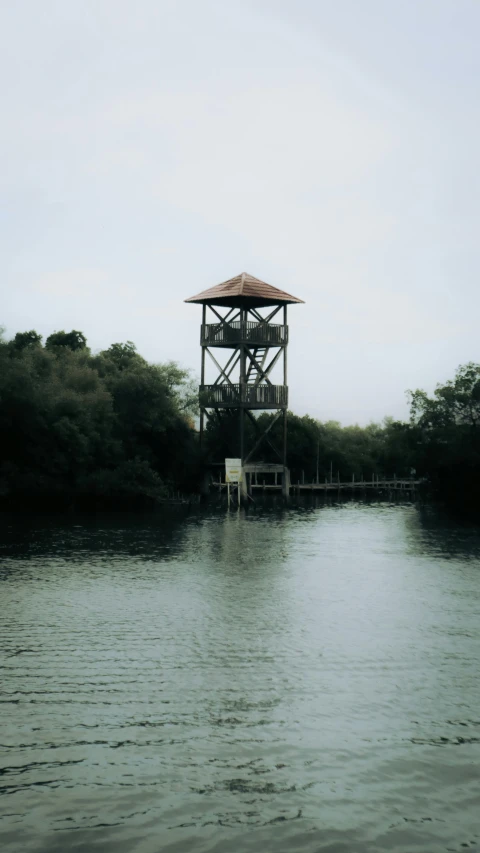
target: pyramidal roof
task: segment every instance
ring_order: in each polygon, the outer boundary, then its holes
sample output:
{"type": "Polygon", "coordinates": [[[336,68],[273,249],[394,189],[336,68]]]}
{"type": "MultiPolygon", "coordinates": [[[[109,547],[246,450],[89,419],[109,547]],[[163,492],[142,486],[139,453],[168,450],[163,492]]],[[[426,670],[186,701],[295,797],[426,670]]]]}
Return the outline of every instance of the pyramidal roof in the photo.
{"type": "Polygon", "coordinates": [[[303,300],[289,294],[244,272],[228,280],[185,300],[185,302],[237,307],[259,307],[277,304],[303,303],[303,300]]]}

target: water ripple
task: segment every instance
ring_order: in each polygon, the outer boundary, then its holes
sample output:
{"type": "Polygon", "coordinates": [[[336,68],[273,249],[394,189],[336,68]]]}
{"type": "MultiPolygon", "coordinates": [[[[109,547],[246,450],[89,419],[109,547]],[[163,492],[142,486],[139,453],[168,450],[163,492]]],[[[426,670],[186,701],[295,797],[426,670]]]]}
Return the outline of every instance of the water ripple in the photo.
{"type": "Polygon", "coordinates": [[[2,853],[92,853],[145,853],[303,851],[307,853],[435,853],[473,849],[480,844],[480,719],[479,530],[447,524],[430,510],[412,507],[349,503],[229,514],[208,511],[165,519],[121,516],[67,521],[63,518],[6,519],[0,549],[0,669],[0,835],[2,853]]]}

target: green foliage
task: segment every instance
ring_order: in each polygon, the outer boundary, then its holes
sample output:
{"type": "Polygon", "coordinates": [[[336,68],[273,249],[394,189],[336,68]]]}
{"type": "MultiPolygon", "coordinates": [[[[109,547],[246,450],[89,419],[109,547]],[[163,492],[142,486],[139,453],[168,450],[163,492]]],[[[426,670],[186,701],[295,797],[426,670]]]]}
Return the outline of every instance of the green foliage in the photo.
{"type": "MultiPolygon", "coordinates": [[[[288,462],[293,482],[304,477],[307,482],[316,481],[317,473],[321,482],[332,475],[334,479],[371,478],[373,473],[388,476],[409,476],[413,460],[410,444],[409,426],[387,419],[381,425],[373,424],[363,427],[356,425],[343,427],[336,421],[320,422],[307,415],[300,417],[288,411],[288,462]]],[[[221,425],[214,421],[208,423],[206,433],[207,445],[210,457],[219,462],[235,448],[239,451],[239,431],[238,414],[224,415],[221,425]]],[[[268,436],[259,449],[257,458],[267,462],[280,462],[283,439],[283,425],[281,417],[271,426],[268,436]]],[[[255,440],[255,429],[249,420],[245,422],[245,445],[251,448],[255,440]]],[[[257,418],[258,430],[264,432],[272,422],[275,416],[265,412],[257,418]]]]}
{"type": "MultiPolygon", "coordinates": [[[[30,505],[142,507],[162,499],[170,488],[194,491],[202,479],[202,461],[194,425],[198,409],[198,389],[190,373],[175,363],[149,364],[137,351],[133,342],[115,343],[95,356],[90,353],[85,336],[78,331],[52,333],[42,347],[42,336],[33,330],[18,333],[7,343],[0,328],[0,507],[30,505]]],[[[386,418],[382,424],[342,426],[336,421],[323,422],[288,412],[288,460],[293,482],[299,479],[357,479],[378,476],[409,476],[412,470],[429,480],[432,490],[454,503],[480,504],[477,494],[480,480],[480,365],[469,363],[458,368],[453,379],[437,386],[432,397],[420,389],[410,393],[411,415],[410,424],[386,418]]],[[[239,413],[226,412],[208,422],[206,429],[207,456],[215,463],[239,452],[239,413]]],[[[245,420],[245,447],[253,447],[258,432],[270,427],[267,440],[260,447],[256,457],[268,462],[278,462],[283,440],[283,420],[266,411],[253,420],[245,420]]]]}
{"type": "Polygon", "coordinates": [[[21,351],[30,346],[41,346],[42,342],[42,336],[33,330],[25,332],[17,332],[10,344],[13,351],[21,351]]]}
{"type": "Polygon", "coordinates": [[[469,363],[458,368],[454,378],[443,385],[437,385],[433,398],[429,398],[427,394],[421,390],[409,392],[411,405],[411,420],[424,429],[429,430],[457,425],[468,425],[474,427],[480,424],[480,365],[469,363]]]}
{"type": "Polygon", "coordinates": [[[428,477],[435,491],[450,502],[460,505],[467,503],[478,507],[478,484],[480,477],[480,364],[469,363],[458,368],[454,378],[442,385],[438,384],[431,398],[422,390],[410,391],[411,415],[410,433],[415,437],[416,457],[419,471],[428,477]]]}
{"type": "Polygon", "coordinates": [[[91,356],[81,332],[51,335],[44,348],[34,333],[24,333],[8,343],[0,338],[0,497],[4,506],[24,506],[25,502],[94,505],[130,506],[158,500],[170,488],[194,490],[199,469],[199,452],[192,420],[195,410],[189,373],[174,364],[151,365],[138,355],[132,343],[116,344],[97,356],[91,356]]]}
{"type": "Polygon", "coordinates": [[[167,496],[167,489],[161,478],[151,467],[147,461],[137,457],[123,462],[113,469],[104,468],[93,471],[81,477],[78,486],[80,494],[86,495],[88,502],[93,495],[97,501],[117,504],[122,503],[132,506],[144,505],[167,496]]]}
{"type": "Polygon", "coordinates": [[[63,347],[75,351],[85,349],[87,345],[87,340],[83,333],[73,329],[71,332],[67,333],[64,331],[54,332],[46,339],[45,348],[49,350],[54,350],[58,347],[63,347]]]}
{"type": "Polygon", "coordinates": [[[101,355],[107,360],[113,363],[118,370],[123,370],[131,367],[133,362],[145,361],[137,353],[135,344],[128,340],[126,343],[114,343],[106,350],[101,355]]]}

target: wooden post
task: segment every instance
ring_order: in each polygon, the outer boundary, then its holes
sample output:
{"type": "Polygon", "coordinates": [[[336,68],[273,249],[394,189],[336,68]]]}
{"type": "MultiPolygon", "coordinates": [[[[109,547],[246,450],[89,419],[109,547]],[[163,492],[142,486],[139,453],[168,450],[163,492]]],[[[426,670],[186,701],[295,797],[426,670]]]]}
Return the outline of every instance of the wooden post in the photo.
{"type": "MultiPolygon", "coordinates": [[[[204,421],[205,415],[203,406],[201,406],[200,413],[200,436],[199,434],[200,447],[204,446],[203,445],[204,431],[204,421]]],[[[201,388],[202,390],[204,385],[205,379],[205,348],[202,344],[201,349],[202,353],[201,362],[201,388]]],[[[206,306],[204,303],[202,306],[202,318],[201,341],[202,342],[203,331],[206,323],[206,306]]]]}
{"type": "MultiPolygon", "coordinates": [[[[286,389],[288,386],[288,378],[287,371],[288,367],[287,360],[287,352],[288,348],[287,344],[288,340],[287,323],[287,305],[284,305],[283,312],[283,318],[286,338],[284,342],[283,353],[283,383],[286,389]]],[[[287,418],[288,406],[285,406],[283,414],[283,450],[282,454],[283,458],[284,474],[284,480],[286,476],[285,471],[287,464],[287,418]]]]}
{"type": "Polygon", "coordinates": [[[240,416],[239,414],[240,420],[240,457],[243,466],[244,452],[244,410],[242,405],[240,405],[240,416]]]}
{"type": "MultiPolygon", "coordinates": [[[[245,347],[242,342],[240,345],[240,375],[239,377],[240,383],[240,457],[242,466],[243,466],[244,456],[244,403],[246,402],[244,399],[246,388],[245,390],[246,375],[246,358],[245,347]]],[[[245,310],[241,309],[240,316],[241,328],[245,323],[245,310]]]]}

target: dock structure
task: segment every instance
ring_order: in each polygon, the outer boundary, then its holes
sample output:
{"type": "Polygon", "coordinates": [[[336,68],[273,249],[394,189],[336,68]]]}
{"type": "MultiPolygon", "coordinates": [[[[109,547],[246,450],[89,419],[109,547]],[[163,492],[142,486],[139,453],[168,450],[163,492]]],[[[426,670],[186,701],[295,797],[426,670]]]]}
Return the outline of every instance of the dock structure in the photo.
{"type": "MultiPolygon", "coordinates": [[[[299,480],[295,483],[288,482],[284,485],[280,478],[283,471],[283,467],[264,463],[254,465],[245,465],[248,492],[252,494],[260,492],[284,492],[286,486],[290,494],[349,493],[396,492],[394,493],[410,495],[417,491],[421,481],[414,478],[380,478],[374,477],[370,480],[351,480],[327,482],[303,482],[299,480]]],[[[226,484],[220,472],[219,480],[212,480],[212,486],[222,491],[226,484]]]]}
{"type": "Polygon", "coordinates": [[[274,463],[266,463],[246,463],[243,468],[247,493],[253,495],[254,491],[262,490],[264,491],[269,490],[280,491],[284,494],[289,495],[291,490],[290,473],[289,469],[274,463]]]}
{"type": "Polygon", "coordinates": [[[266,442],[279,458],[274,471],[276,486],[287,496],[290,490],[290,479],[287,464],[287,410],[288,406],[287,355],[289,332],[287,321],[287,306],[304,301],[245,272],[185,300],[186,303],[202,304],[202,320],[200,337],[201,353],[201,380],[199,389],[200,411],[200,441],[202,445],[207,421],[212,420],[221,425],[230,426],[233,416],[238,422],[237,438],[230,450],[230,456],[239,458],[244,475],[240,484],[245,498],[262,472],[254,466],[262,447],[266,442]],[[282,448],[277,448],[271,440],[270,430],[279,419],[283,419],[282,448]],[[274,416],[262,430],[255,414],[263,410],[270,410],[274,416]],[[255,437],[250,447],[246,445],[245,423],[247,418],[253,424],[255,437]],[[213,377],[207,383],[207,363],[213,370],[213,377]],[[274,368],[280,375],[274,380],[274,368]]]}

